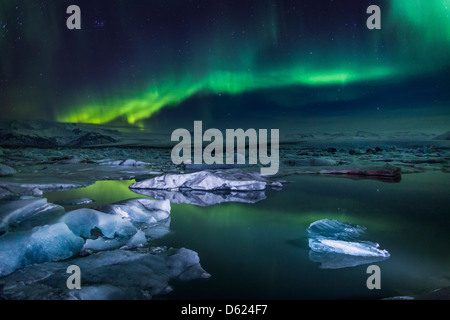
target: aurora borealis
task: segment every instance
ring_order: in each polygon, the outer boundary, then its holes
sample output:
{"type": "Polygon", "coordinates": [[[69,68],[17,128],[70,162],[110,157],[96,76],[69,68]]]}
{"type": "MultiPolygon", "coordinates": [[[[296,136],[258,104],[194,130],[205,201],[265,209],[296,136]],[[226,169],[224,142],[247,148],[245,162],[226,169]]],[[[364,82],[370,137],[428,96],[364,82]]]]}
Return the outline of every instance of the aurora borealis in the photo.
{"type": "MultiPolygon", "coordinates": [[[[424,124],[419,130],[445,130],[450,116],[448,111],[449,91],[448,77],[450,68],[450,0],[421,0],[363,1],[359,0],[281,1],[272,0],[220,1],[195,0],[103,1],[23,1],[7,0],[0,3],[0,103],[4,119],[42,118],[63,122],[91,123],[98,124],[118,123],[149,127],[165,127],[169,118],[186,119],[192,117],[223,119],[228,116],[241,119],[258,112],[260,117],[271,119],[277,114],[287,119],[306,119],[317,124],[332,122],[350,123],[373,117],[371,112],[389,109],[390,113],[379,120],[396,118],[395,123],[424,124]],[[80,6],[82,14],[82,30],[69,31],[65,27],[66,9],[71,3],[80,6]],[[382,30],[368,30],[366,9],[371,4],[380,5],[382,13],[382,30]],[[215,103],[220,97],[227,102],[215,103]]],[[[383,121],[391,130],[389,121],[383,121]]],[[[258,126],[250,122],[247,126],[258,126]]]]}

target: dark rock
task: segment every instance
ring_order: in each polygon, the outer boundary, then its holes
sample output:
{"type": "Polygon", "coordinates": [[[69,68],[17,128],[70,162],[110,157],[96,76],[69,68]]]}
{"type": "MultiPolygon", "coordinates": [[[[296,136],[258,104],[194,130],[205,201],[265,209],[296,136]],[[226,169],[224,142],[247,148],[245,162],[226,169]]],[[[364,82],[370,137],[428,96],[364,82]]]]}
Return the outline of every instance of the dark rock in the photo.
{"type": "Polygon", "coordinates": [[[85,134],[70,141],[68,145],[73,147],[86,146],[99,145],[118,142],[118,140],[109,136],[105,135],[95,132],[90,132],[85,134]]]}
{"type": "Polygon", "coordinates": [[[332,147],[333,148],[329,148],[328,147],[327,152],[332,153],[336,153],[337,151],[337,149],[332,147]]]}

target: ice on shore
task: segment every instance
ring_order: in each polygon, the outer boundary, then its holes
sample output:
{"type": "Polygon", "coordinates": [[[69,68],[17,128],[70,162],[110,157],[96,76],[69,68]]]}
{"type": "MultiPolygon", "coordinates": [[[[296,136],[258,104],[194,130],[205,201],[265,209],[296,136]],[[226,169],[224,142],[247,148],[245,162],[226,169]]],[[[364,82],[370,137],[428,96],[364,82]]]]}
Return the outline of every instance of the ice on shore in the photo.
{"type": "Polygon", "coordinates": [[[103,251],[92,255],[67,261],[42,263],[22,269],[0,280],[0,284],[3,288],[2,297],[8,299],[17,299],[40,300],[46,299],[61,300],[67,299],[88,300],[97,299],[101,300],[122,299],[150,299],[157,295],[167,294],[174,289],[168,284],[176,279],[184,281],[211,277],[200,265],[200,260],[196,252],[184,248],[178,249],[162,247],[151,248],[137,249],[133,251],[125,250],[103,251]],[[65,272],[70,265],[78,265],[81,271],[82,277],[81,290],[69,290],[65,284],[69,275],[65,272]]]}
{"type": "Polygon", "coordinates": [[[114,204],[107,205],[100,208],[101,211],[111,214],[117,215],[136,223],[154,224],[168,218],[171,210],[170,203],[168,200],[155,200],[144,198],[134,199],[128,200],[114,204]]]}
{"type": "Polygon", "coordinates": [[[181,190],[185,189],[192,190],[210,191],[219,190],[244,191],[260,191],[273,184],[263,179],[264,178],[257,173],[246,173],[239,171],[219,171],[203,171],[186,174],[168,174],[135,183],[130,186],[130,189],[147,189],[170,190],[181,190]]]}
{"type": "Polygon", "coordinates": [[[82,249],[81,253],[83,254],[101,251],[104,251],[118,249],[128,249],[140,248],[144,247],[147,243],[146,233],[139,229],[129,240],[122,238],[109,239],[104,237],[99,237],[96,239],[87,239],[82,249]]]}
{"type": "Polygon", "coordinates": [[[81,251],[82,254],[86,254],[94,252],[112,250],[117,249],[125,245],[126,245],[129,240],[122,238],[109,239],[104,237],[99,237],[96,239],[87,239],[81,251]]]}
{"type": "Polygon", "coordinates": [[[314,239],[321,238],[335,239],[346,240],[354,240],[358,238],[364,234],[367,228],[355,224],[347,223],[332,219],[323,219],[311,223],[307,230],[309,237],[314,239]]]}
{"type": "Polygon", "coordinates": [[[105,237],[111,239],[117,237],[131,237],[138,231],[129,220],[117,215],[107,214],[96,210],[83,208],[69,212],[61,218],[61,222],[65,223],[75,235],[77,235],[87,239],[91,237],[91,231],[98,228],[105,237]]]}
{"type": "Polygon", "coordinates": [[[264,200],[266,197],[264,191],[249,191],[245,192],[237,191],[230,191],[226,190],[218,191],[183,190],[178,191],[143,189],[132,189],[132,191],[138,194],[147,196],[155,199],[166,200],[170,201],[170,203],[181,204],[190,204],[205,207],[227,202],[254,203],[264,200]]]}
{"type": "Polygon", "coordinates": [[[49,261],[58,261],[72,257],[80,251],[84,243],[83,239],[77,236],[63,223],[58,223],[48,226],[37,227],[29,231],[8,233],[0,237],[0,277],[7,275],[18,269],[32,264],[41,263],[49,261]]]}
{"type": "Polygon", "coordinates": [[[79,253],[83,254],[106,250],[139,248],[147,245],[147,239],[155,239],[168,233],[170,224],[170,204],[169,200],[134,199],[102,207],[105,212],[84,208],[65,213],[64,208],[58,205],[48,203],[46,198],[34,198],[8,202],[0,207],[0,276],[6,275],[16,270],[29,265],[49,261],[57,261],[69,258],[79,253]]]}
{"type": "Polygon", "coordinates": [[[37,226],[41,226],[52,222],[64,214],[65,212],[61,206],[50,203],[49,204],[45,198],[33,198],[29,199],[10,201],[4,204],[0,205],[0,234],[8,231],[21,230],[27,230],[37,226]]]}
{"type": "Polygon", "coordinates": [[[307,230],[309,236],[308,243],[311,250],[310,255],[310,259],[315,262],[321,262],[321,268],[332,269],[344,268],[386,259],[390,257],[389,251],[379,249],[379,244],[375,242],[360,240],[361,236],[365,233],[366,228],[361,226],[336,220],[324,219],[312,223],[307,230]]]}

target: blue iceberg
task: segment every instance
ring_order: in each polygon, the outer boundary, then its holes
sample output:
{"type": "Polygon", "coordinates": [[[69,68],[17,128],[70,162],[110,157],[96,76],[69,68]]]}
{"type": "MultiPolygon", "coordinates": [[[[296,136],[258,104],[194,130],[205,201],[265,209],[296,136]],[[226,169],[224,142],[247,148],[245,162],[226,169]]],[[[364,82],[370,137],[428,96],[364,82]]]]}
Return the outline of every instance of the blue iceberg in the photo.
{"type": "Polygon", "coordinates": [[[324,219],[315,222],[310,225],[307,230],[309,237],[308,243],[311,250],[309,257],[311,261],[317,262],[321,263],[321,268],[328,269],[337,269],[382,261],[390,257],[389,251],[378,248],[379,244],[375,242],[360,240],[361,236],[365,233],[366,229],[365,227],[349,223],[342,222],[337,220],[324,219]]]}

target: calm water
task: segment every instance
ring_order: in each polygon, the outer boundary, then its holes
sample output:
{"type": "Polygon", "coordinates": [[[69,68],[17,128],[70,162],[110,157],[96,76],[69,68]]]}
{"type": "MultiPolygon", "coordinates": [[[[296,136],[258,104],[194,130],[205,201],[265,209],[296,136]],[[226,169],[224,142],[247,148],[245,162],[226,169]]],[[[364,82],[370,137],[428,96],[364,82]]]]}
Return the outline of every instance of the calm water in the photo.
{"type": "MultiPolygon", "coordinates": [[[[290,176],[282,191],[267,190],[267,199],[254,204],[226,203],[209,207],[200,207],[184,204],[172,204],[171,233],[153,244],[188,248],[198,252],[203,268],[213,276],[209,279],[173,283],[175,290],[161,299],[340,299],[368,299],[428,292],[443,286],[450,286],[450,203],[449,199],[450,181],[448,174],[437,172],[403,175],[401,183],[389,183],[373,180],[354,180],[345,178],[303,175],[290,176]],[[332,270],[319,268],[319,264],[310,260],[307,234],[306,230],[310,223],[323,218],[335,219],[367,226],[367,238],[378,243],[392,255],[389,259],[376,263],[381,269],[381,290],[368,290],[366,286],[367,274],[367,265],[332,270]]],[[[104,204],[140,196],[127,189],[131,181],[104,181],[84,189],[45,194],[50,202],[68,198],[89,197],[97,201],[92,206],[104,204]]]]}

